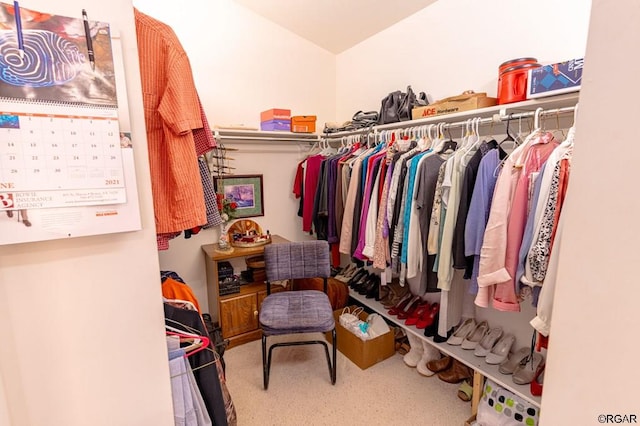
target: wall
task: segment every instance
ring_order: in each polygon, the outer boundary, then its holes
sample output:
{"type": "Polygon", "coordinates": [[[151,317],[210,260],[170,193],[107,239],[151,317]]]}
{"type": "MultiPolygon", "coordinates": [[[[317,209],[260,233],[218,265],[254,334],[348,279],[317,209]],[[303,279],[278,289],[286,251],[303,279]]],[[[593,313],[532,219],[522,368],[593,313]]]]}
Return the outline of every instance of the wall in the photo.
{"type": "MultiPolygon", "coordinates": [[[[135,0],[134,4],[141,11],[170,25],[175,31],[190,59],[195,82],[210,123],[219,125],[242,124],[259,128],[259,112],[274,107],[290,108],[294,115],[318,115],[318,124],[335,119],[335,55],[252,12],[231,0],[198,0],[189,2],[189,7],[176,7],[175,2],[159,2],[152,0],[135,0]]],[[[235,144],[225,140],[224,145],[241,150],[231,154],[235,174],[252,173],[263,174],[265,202],[265,217],[254,218],[263,228],[291,239],[302,240],[301,222],[291,219],[291,212],[297,210],[296,201],[291,194],[295,166],[308,146],[293,144],[235,144]]],[[[200,301],[207,300],[204,259],[199,246],[217,241],[219,233],[216,229],[203,232],[187,241],[181,238],[171,241],[169,250],[159,254],[161,269],[175,270],[191,287],[200,301]]]]}
{"type": "Polygon", "coordinates": [[[640,59],[628,53],[628,47],[640,43],[640,32],[635,24],[640,18],[640,5],[634,0],[611,1],[594,0],[579,112],[570,188],[563,213],[565,221],[554,302],[552,338],[550,342],[540,422],[545,425],[638,423],[640,415],[635,385],[639,377],[637,366],[638,297],[637,270],[640,254],[637,238],[640,233],[640,201],[637,196],[637,183],[640,176],[636,160],[640,154],[640,145],[629,139],[629,124],[635,123],[640,112],[636,99],[639,91],[627,78],[611,78],[612,64],[623,64],[625,75],[636,75],[640,70],[640,59]],[[635,415],[635,421],[621,417],[605,417],[617,415],[635,415]],[[613,141],[621,142],[616,150],[609,147],[613,141]],[[615,105],[615,113],[609,107],[615,105]]]}
{"type": "Polygon", "coordinates": [[[584,56],[590,6],[590,0],[568,0],[564,1],[544,0],[533,2],[525,0],[487,0],[479,2],[472,0],[441,0],[337,56],[337,120],[348,120],[358,110],[379,110],[381,99],[392,90],[404,89],[410,84],[416,92],[425,91],[437,99],[455,95],[471,89],[477,92],[487,92],[489,96],[496,96],[498,65],[505,61],[525,56],[534,56],[543,64],[584,56]]]}
{"type": "MultiPolygon", "coordinates": [[[[0,424],[18,426],[63,425],[67,426],[106,425],[173,425],[172,407],[155,242],[155,231],[146,143],[138,143],[134,150],[143,230],[136,232],[6,246],[0,247],[0,322],[3,327],[0,357],[0,424]]],[[[31,0],[27,6],[31,9],[79,17],[82,8],[88,9],[89,17],[109,22],[121,32],[124,55],[133,138],[141,142],[146,141],[132,8],[130,0],[116,0],[108,2],[71,0],[53,3],[45,0],[31,0]]]]}

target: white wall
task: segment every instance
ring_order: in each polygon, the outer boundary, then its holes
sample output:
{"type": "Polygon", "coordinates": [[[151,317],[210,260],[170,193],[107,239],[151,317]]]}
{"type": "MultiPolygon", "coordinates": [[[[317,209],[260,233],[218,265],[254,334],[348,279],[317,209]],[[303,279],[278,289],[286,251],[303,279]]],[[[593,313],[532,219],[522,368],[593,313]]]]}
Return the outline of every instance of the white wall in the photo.
{"type": "MultiPolygon", "coordinates": [[[[0,247],[0,323],[3,329],[0,350],[0,424],[16,426],[62,425],[69,426],[104,425],[173,425],[172,408],[162,309],[146,143],[138,143],[134,150],[143,230],[138,232],[5,246],[0,247]]],[[[110,2],[69,0],[55,3],[43,0],[32,0],[22,7],[76,17],[84,7],[91,18],[109,22],[121,31],[134,141],[146,141],[145,133],[136,41],[131,1],[115,0],[110,2]]]]}
{"type": "MultiPolygon", "coordinates": [[[[335,119],[335,55],[269,21],[231,0],[198,0],[189,2],[189,7],[176,7],[176,2],[159,2],[152,0],[135,0],[134,4],[141,11],[168,24],[174,29],[189,57],[197,87],[210,123],[222,125],[237,124],[259,127],[259,112],[275,107],[291,109],[293,115],[317,115],[319,124],[335,119]]],[[[296,164],[301,157],[299,145],[237,144],[225,141],[224,145],[241,150],[229,154],[233,159],[234,173],[264,174],[265,217],[253,218],[265,229],[294,240],[305,238],[301,231],[301,221],[292,219],[291,213],[296,211],[296,202],[291,193],[296,164]]],[[[204,258],[199,246],[217,241],[219,233],[217,229],[204,231],[188,240],[181,237],[170,242],[170,249],[159,254],[161,268],[175,271],[192,287],[197,298],[203,305],[207,298],[204,258]]]]}
{"type": "Polygon", "coordinates": [[[542,0],[533,2],[526,0],[439,0],[428,7],[337,56],[337,120],[348,120],[357,110],[379,110],[381,99],[392,90],[404,89],[410,84],[416,92],[425,91],[437,99],[459,94],[466,90],[485,92],[490,96],[496,96],[499,65],[504,61],[525,56],[533,56],[544,64],[584,56],[591,0],[542,0]]]}
{"type": "Polygon", "coordinates": [[[640,92],[627,77],[611,77],[616,63],[621,65],[625,76],[635,76],[640,72],[640,60],[629,52],[629,47],[640,43],[640,32],[636,24],[640,18],[640,4],[634,0],[609,1],[594,0],[580,103],[570,186],[563,214],[566,220],[563,234],[553,312],[553,322],[542,403],[541,423],[545,425],[614,424],[615,418],[599,422],[598,415],[635,414],[638,423],[640,414],[635,386],[640,376],[636,367],[638,360],[638,303],[640,292],[637,281],[640,248],[638,244],[640,205],[637,187],[640,174],[636,161],[640,154],[640,146],[630,134],[631,124],[637,122],[640,111],[637,99],[640,92]]]}

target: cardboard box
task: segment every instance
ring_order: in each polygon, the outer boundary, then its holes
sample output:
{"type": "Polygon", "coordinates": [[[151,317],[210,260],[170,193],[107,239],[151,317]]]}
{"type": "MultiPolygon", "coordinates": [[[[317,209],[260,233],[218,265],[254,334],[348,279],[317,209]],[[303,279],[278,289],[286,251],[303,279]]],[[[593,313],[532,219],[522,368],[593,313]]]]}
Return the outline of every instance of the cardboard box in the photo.
{"type": "Polygon", "coordinates": [[[549,96],[578,91],[580,88],[584,61],[583,57],[563,62],[553,64],[530,70],[528,78],[527,97],[529,99],[549,96]]]}
{"type": "Polygon", "coordinates": [[[460,112],[478,109],[497,105],[498,101],[497,98],[487,97],[485,93],[474,93],[446,98],[426,106],[417,107],[412,109],[412,119],[419,119],[460,112]]]}
{"type": "Polygon", "coordinates": [[[269,120],[261,122],[261,130],[266,131],[291,131],[291,120],[269,120]]]}
{"type": "Polygon", "coordinates": [[[260,117],[260,121],[263,122],[274,120],[291,120],[291,110],[287,109],[282,109],[274,108],[261,112],[260,117]]]}
{"type": "MultiPolygon", "coordinates": [[[[334,311],[334,317],[336,325],[337,341],[337,349],[363,370],[394,355],[395,351],[395,346],[394,335],[392,330],[385,334],[369,340],[364,341],[340,325],[339,319],[342,309],[334,311]]],[[[359,316],[361,320],[365,320],[368,316],[367,312],[362,312],[359,316]]],[[[326,333],[326,340],[331,341],[331,332],[326,333]]],[[[355,305],[348,308],[353,312],[355,305]]]]}
{"type": "Polygon", "coordinates": [[[314,133],[316,129],[316,121],[317,117],[314,115],[310,116],[291,116],[291,131],[297,133],[314,133]]]}

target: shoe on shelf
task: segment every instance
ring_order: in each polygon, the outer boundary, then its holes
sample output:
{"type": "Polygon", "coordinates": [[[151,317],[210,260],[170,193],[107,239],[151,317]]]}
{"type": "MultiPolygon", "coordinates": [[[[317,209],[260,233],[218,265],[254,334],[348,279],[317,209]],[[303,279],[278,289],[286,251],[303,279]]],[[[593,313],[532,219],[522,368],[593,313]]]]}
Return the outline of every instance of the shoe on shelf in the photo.
{"type": "Polygon", "coordinates": [[[430,310],[430,304],[425,301],[420,301],[415,308],[405,320],[405,325],[416,325],[419,320],[426,312],[430,310]]]}
{"type": "MultiPolygon", "coordinates": [[[[530,347],[523,347],[518,350],[509,356],[500,364],[499,369],[499,373],[507,375],[512,374],[516,368],[524,359],[528,357],[531,351],[530,347]]],[[[487,358],[490,356],[488,354],[487,358]]]]}
{"type": "Polygon", "coordinates": [[[363,279],[368,275],[368,271],[365,270],[367,269],[361,268],[356,271],[356,272],[347,282],[350,288],[352,288],[363,279]]]}
{"type": "Polygon", "coordinates": [[[358,270],[357,266],[353,263],[349,263],[341,272],[334,277],[336,279],[342,282],[347,283],[355,274],[358,270]]]}
{"type": "Polygon", "coordinates": [[[385,309],[389,309],[396,305],[405,295],[409,293],[408,287],[400,286],[399,282],[394,280],[386,286],[390,289],[390,296],[385,300],[381,300],[381,302],[385,308],[385,309]]]}
{"type": "Polygon", "coordinates": [[[472,379],[473,375],[473,370],[458,360],[454,359],[449,369],[442,371],[438,374],[438,378],[448,383],[458,383],[466,379],[472,379]]]}
{"type": "Polygon", "coordinates": [[[398,319],[405,319],[409,318],[422,302],[420,296],[414,296],[414,298],[406,305],[404,309],[400,310],[397,315],[398,319]]]}
{"type": "MultiPolygon", "coordinates": [[[[429,325],[425,327],[424,335],[427,337],[432,337],[434,338],[434,342],[439,343],[436,339],[437,333],[438,333],[439,313],[439,309],[440,307],[438,303],[437,311],[434,318],[432,323],[429,325]]],[[[447,338],[449,337],[448,335],[447,338]]]]}
{"type": "Polygon", "coordinates": [[[502,336],[503,335],[503,331],[501,327],[494,327],[489,331],[479,343],[476,347],[474,351],[474,355],[480,357],[484,357],[490,352],[493,347],[502,336]]]}
{"type": "Polygon", "coordinates": [[[375,274],[372,274],[372,283],[365,294],[366,299],[371,299],[378,300],[380,297],[381,281],[379,276],[375,274]]]}
{"type": "Polygon", "coordinates": [[[476,327],[476,321],[472,318],[468,318],[461,324],[451,336],[447,339],[447,343],[451,345],[457,345],[457,346],[461,345],[464,339],[473,332],[476,327]]]}
{"type": "Polygon", "coordinates": [[[416,367],[417,372],[422,375],[428,377],[432,376],[436,373],[428,368],[427,369],[427,364],[432,361],[436,361],[440,359],[441,355],[439,351],[433,346],[425,341],[421,341],[423,342],[423,355],[421,359],[418,363],[416,367]]]}
{"type": "Polygon", "coordinates": [[[453,358],[447,355],[439,359],[429,361],[426,364],[427,369],[428,369],[434,373],[438,373],[445,370],[449,369],[453,361],[453,358]]]}
{"type": "Polygon", "coordinates": [[[446,336],[441,336],[437,331],[437,325],[436,328],[435,334],[433,337],[433,341],[436,343],[442,343],[447,341],[453,334],[454,333],[454,329],[452,328],[447,332],[446,336]]]}
{"type": "Polygon", "coordinates": [[[411,347],[410,351],[404,355],[403,360],[407,366],[412,367],[416,367],[420,361],[423,355],[424,348],[421,339],[411,333],[407,333],[408,340],[411,347]]]}
{"type": "Polygon", "coordinates": [[[382,301],[387,299],[389,296],[391,292],[390,288],[388,285],[384,285],[383,286],[381,282],[380,283],[378,287],[378,291],[376,297],[373,299],[379,302],[383,302],[382,301]]]}
{"type": "Polygon", "coordinates": [[[543,355],[538,352],[534,352],[521,361],[521,362],[515,369],[512,376],[512,379],[514,383],[519,385],[528,384],[532,382],[538,370],[542,365],[544,361],[543,355]]]}
{"type": "Polygon", "coordinates": [[[512,346],[515,342],[515,336],[511,334],[507,334],[500,338],[497,342],[486,356],[485,361],[487,364],[494,365],[503,363],[507,358],[512,346]]]}
{"type": "Polygon", "coordinates": [[[408,304],[412,301],[414,297],[411,293],[407,293],[399,300],[397,304],[392,307],[388,310],[388,314],[391,315],[398,315],[399,312],[403,310],[406,306],[408,304]]]}
{"type": "Polygon", "coordinates": [[[463,340],[461,344],[461,348],[467,350],[473,350],[489,331],[489,324],[485,321],[481,321],[471,333],[463,340]]]}
{"type": "MultiPolygon", "coordinates": [[[[416,326],[419,329],[425,329],[433,325],[436,320],[440,307],[439,303],[435,303],[430,305],[429,309],[425,311],[417,321],[416,326]]],[[[425,330],[425,336],[427,335],[425,330]]]]}
{"type": "Polygon", "coordinates": [[[543,387],[544,373],[545,367],[543,364],[538,370],[535,375],[530,385],[530,391],[533,396],[542,396],[543,387]]]}

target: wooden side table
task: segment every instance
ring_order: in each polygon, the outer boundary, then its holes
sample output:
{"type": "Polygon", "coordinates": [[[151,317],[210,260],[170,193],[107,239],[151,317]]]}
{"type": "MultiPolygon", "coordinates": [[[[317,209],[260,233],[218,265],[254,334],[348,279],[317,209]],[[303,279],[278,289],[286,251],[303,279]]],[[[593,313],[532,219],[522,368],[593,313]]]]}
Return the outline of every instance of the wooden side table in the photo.
{"type": "MultiPolygon", "coordinates": [[[[201,245],[205,257],[209,313],[211,314],[213,321],[218,321],[222,329],[223,338],[229,339],[230,347],[261,338],[261,332],[258,321],[259,310],[262,302],[266,296],[266,284],[262,282],[255,282],[240,286],[240,292],[221,296],[219,294],[218,262],[233,259],[259,255],[263,254],[266,245],[249,248],[242,248],[234,247],[234,252],[226,253],[218,251],[218,243],[201,245]]],[[[272,235],[272,243],[285,243],[290,241],[277,235],[272,235]]],[[[283,288],[272,285],[272,292],[285,290],[283,288]]]]}

